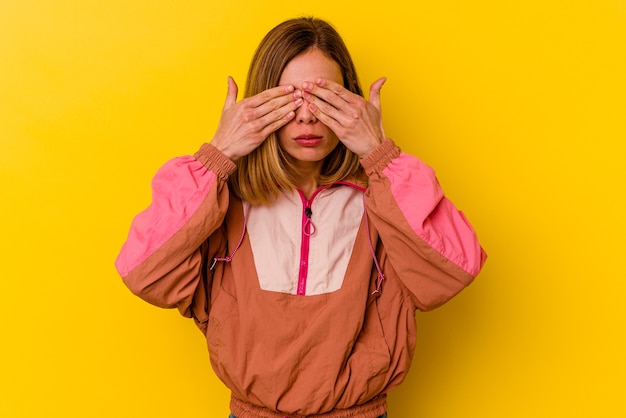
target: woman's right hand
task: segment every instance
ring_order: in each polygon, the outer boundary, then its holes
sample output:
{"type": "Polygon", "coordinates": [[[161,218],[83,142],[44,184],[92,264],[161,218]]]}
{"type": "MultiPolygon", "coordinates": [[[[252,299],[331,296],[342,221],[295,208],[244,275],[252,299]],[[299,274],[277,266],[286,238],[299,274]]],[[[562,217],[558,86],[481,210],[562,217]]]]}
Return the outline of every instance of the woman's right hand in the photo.
{"type": "Polygon", "coordinates": [[[286,124],[295,117],[295,110],[303,104],[302,91],[290,85],[280,86],[266,90],[256,95],[237,102],[238,87],[233,78],[228,76],[228,91],[218,128],[210,143],[230,159],[234,161],[248,154],[255,149],[272,133],[286,124]]]}

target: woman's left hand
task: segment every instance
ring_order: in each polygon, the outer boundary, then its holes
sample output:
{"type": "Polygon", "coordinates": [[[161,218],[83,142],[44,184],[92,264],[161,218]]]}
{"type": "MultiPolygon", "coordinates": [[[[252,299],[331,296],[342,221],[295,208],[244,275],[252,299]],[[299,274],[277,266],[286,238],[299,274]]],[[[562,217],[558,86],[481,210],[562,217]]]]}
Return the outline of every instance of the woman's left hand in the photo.
{"type": "Polygon", "coordinates": [[[332,130],[346,147],[362,158],[366,156],[378,146],[386,138],[383,127],[380,100],[380,91],[387,78],[380,78],[371,85],[369,101],[336,83],[325,79],[318,79],[313,82],[306,82],[302,84],[303,95],[309,109],[318,119],[332,130]]]}

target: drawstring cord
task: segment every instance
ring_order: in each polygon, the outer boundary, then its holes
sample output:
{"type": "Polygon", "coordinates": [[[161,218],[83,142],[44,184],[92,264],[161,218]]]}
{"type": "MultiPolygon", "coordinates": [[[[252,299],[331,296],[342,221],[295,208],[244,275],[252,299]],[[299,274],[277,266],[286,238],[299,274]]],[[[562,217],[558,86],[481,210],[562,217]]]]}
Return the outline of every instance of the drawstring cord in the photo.
{"type": "Polygon", "coordinates": [[[225,257],[215,257],[210,267],[210,270],[213,270],[215,266],[218,261],[230,262],[240,247],[244,239],[246,231],[247,219],[249,208],[249,204],[244,203],[245,206],[244,211],[244,221],[241,235],[239,240],[237,244],[231,253],[231,254],[225,257]]]}
{"type": "MultiPolygon", "coordinates": [[[[363,194],[363,203],[365,223],[367,237],[369,246],[377,272],[378,279],[376,289],[370,294],[379,296],[382,291],[382,285],[385,278],[376,256],[375,250],[371,238],[367,210],[365,202],[365,194],[363,194]]],[[[244,203],[245,206],[244,211],[244,222],[240,238],[237,244],[231,253],[231,254],[225,257],[215,257],[209,269],[213,270],[217,262],[230,262],[242,244],[245,237],[248,213],[250,208],[250,204],[244,203]]],[[[305,234],[312,235],[315,233],[316,228],[310,217],[309,213],[307,213],[307,220],[305,224],[305,234]]]]}
{"type": "Polygon", "coordinates": [[[385,278],[376,256],[374,247],[371,238],[369,227],[369,223],[367,214],[367,210],[365,202],[365,194],[363,194],[363,204],[366,230],[368,242],[372,256],[378,275],[377,287],[370,295],[380,295],[382,288],[382,284],[385,278]]]}

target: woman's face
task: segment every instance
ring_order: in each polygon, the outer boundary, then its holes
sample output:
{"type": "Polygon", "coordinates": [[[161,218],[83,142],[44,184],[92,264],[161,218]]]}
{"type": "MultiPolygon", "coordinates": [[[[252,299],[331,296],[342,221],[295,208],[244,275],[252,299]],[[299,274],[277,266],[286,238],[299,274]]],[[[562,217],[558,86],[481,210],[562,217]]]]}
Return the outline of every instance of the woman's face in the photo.
{"type": "MultiPolygon", "coordinates": [[[[297,110],[295,118],[276,132],[281,146],[290,156],[296,160],[296,164],[304,170],[321,169],[323,160],[334,150],[339,141],[336,135],[325,125],[317,120],[314,114],[309,111],[306,100],[303,105],[297,110]]],[[[342,85],[343,79],[340,67],[337,63],[326,56],[317,48],[313,48],[293,58],[286,66],[279,81],[279,85],[293,85],[296,89],[300,89],[303,82],[307,81],[313,82],[318,78],[328,79],[342,85]]]]}

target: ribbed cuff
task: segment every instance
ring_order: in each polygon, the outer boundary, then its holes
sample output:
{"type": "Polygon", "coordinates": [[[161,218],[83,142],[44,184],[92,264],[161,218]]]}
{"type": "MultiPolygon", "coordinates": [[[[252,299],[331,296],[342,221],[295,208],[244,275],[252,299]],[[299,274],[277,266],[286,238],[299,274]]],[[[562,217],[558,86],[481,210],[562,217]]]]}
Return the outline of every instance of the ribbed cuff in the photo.
{"type": "Polygon", "coordinates": [[[401,151],[389,137],[384,141],[367,156],[361,159],[360,161],[367,175],[370,176],[374,173],[382,171],[389,163],[400,155],[401,151]]]}
{"type": "Polygon", "coordinates": [[[247,403],[232,396],[230,404],[231,412],[236,418],[358,418],[375,418],[385,414],[387,407],[387,398],[386,394],[381,394],[364,404],[351,407],[347,409],[337,409],[326,413],[306,415],[287,415],[247,403]]]}
{"type": "Polygon", "coordinates": [[[204,143],[198,151],[194,155],[195,158],[206,166],[210,170],[215,172],[222,180],[226,181],[231,174],[235,171],[237,167],[234,162],[227,157],[225,155],[212,145],[208,143],[204,143]]]}

